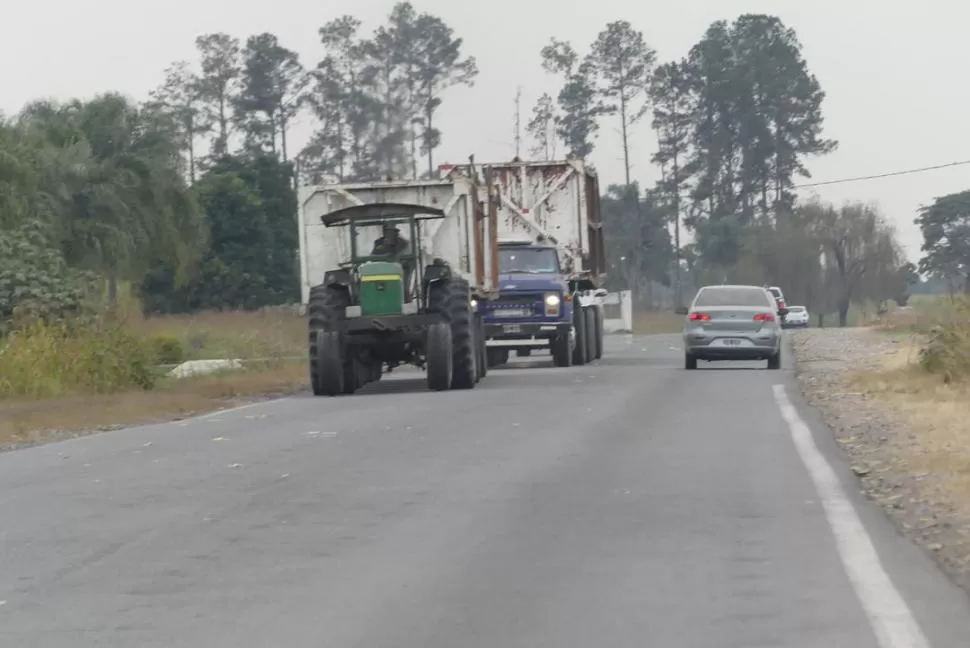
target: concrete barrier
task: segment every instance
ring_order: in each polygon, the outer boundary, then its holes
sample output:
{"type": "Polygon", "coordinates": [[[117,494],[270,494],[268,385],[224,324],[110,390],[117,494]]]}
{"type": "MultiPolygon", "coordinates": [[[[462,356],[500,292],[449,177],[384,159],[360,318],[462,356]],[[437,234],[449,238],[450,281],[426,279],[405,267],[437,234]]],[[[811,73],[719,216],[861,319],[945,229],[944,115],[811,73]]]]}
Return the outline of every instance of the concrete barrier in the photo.
{"type": "Polygon", "coordinates": [[[632,292],[628,290],[608,293],[602,300],[604,320],[604,333],[633,333],[633,315],[632,292]]]}

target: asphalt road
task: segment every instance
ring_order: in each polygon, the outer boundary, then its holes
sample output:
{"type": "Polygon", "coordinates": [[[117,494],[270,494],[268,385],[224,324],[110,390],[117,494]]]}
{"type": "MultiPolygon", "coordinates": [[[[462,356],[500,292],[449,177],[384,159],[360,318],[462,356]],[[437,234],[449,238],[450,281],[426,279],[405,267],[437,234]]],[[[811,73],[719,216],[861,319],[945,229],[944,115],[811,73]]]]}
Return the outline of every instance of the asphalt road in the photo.
{"type": "Polygon", "coordinates": [[[686,373],[676,336],[611,338],[603,361],[578,369],[543,368],[541,359],[491,374],[470,392],[427,393],[414,379],[387,380],[351,398],[323,399],[300,396],[177,423],[118,431],[0,455],[0,647],[33,647],[541,648],[642,647],[966,648],[970,639],[970,604],[921,551],[897,535],[875,507],[861,500],[829,435],[795,397],[789,371],[762,371],[762,363],[717,365],[686,373]]]}

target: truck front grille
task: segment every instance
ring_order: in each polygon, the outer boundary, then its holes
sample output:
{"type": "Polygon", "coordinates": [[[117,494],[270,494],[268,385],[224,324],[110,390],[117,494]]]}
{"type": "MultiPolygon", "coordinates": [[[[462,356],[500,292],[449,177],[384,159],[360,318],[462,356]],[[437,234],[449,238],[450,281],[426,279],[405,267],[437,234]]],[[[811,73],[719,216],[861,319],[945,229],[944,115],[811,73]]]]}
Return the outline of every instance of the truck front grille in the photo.
{"type": "Polygon", "coordinates": [[[493,301],[485,302],[487,311],[497,317],[507,316],[516,317],[539,315],[543,314],[544,293],[521,293],[519,294],[506,294],[493,301]]]}

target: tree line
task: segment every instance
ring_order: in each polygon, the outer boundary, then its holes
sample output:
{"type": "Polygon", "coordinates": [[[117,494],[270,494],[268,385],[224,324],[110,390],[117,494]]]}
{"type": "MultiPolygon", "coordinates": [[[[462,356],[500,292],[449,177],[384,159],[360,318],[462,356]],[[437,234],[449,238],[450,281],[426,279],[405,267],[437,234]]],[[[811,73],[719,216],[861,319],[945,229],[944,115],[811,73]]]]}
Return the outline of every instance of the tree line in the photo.
{"type": "Polygon", "coordinates": [[[838,142],[824,136],[823,89],[804,58],[796,32],[773,15],[745,14],[732,21],[715,21],[684,57],[660,64],[642,32],[624,19],[607,24],[585,50],[554,37],[539,53],[542,68],[559,79],[559,92],[539,97],[528,125],[535,155],[549,157],[559,146],[576,158],[587,158],[595,151],[601,126],[614,125],[621,135],[625,184],[608,188],[603,210],[614,220],[606,233],[620,280],[680,286],[681,277],[694,277],[694,283],[751,282],[781,285],[790,298],[820,313],[837,312],[843,324],[852,301],[904,300],[914,267],[907,266],[892,228],[876,209],[862,201],[840,207],[797,200],[797,181],[810,177],[806,162],[836,150],[838,142]],[[649,160],[661,170],[661,180],[642,190],[631,172],[637,153],[630,148],[631,129],[648,118],[659,145],[649,160]],[[683,246],[680,235],[684,229],[693,234],[693,242],[683,246]]]}
{"type": "MultiPolygon", "coordinates": [[[[165,70],[164,82],[142,103],[109,92],[87,101],[37,101],[0,125],[0,251],[0,286],[14,296],[0,304],[0,316],[9,315],[14,303],[68,303],[96,283],[91,277],[107,278],[109,301],[121,280],[138,286],[147,310],[168,312],[210,308],[249,308],[295,300],[298,293],[295,183],[430,177],[443,135],[435,124],[449,87],[473,84],[479,70],[475,58],[464,52],[463,42],[442,19],[401,1],[369,36],[353,16],[336,17],[319,28],[320,60],[307,63],[269,32],[241,38],[220,32],[197,37],[197,61],[176,61],[165,70]],[[306,146],[295,152],[288,134],[299,116],[312,116],[315,130],[306,146]]],[[[838,143],[823,136],[823,90],[808,68],[795,32],[771,15],[743,15],[733,22],[715,21],[683,58],[661,64],[643,34],[626,21],[609,22],[584,51],[555,38],[540,50],[538,63],[559,82],[558,92],[539,97],[528,124],[534,158],[589,158],[595,151],[601,125],[614,124],[621,134],[625,182],[606,188],[602,204],[615,283],[681,285],[681,281],[763,281],[783,286],[790,297],[819,312],[846,311],[853,300],[901,297],[908,275],[892,230],[876,210],[862,203],[838,207],[797,201],[797,180],[808,177],[807,160],[833,151],[838,143]],[[631,131],[646,120],[656,133],[659,148],[649,161],[661,168],[661,180],[644,189],[631,172],[640,153],[630,147],[631,131]],[[682,230],[692,233],[693,243],[683,245],[682,230]]]]}

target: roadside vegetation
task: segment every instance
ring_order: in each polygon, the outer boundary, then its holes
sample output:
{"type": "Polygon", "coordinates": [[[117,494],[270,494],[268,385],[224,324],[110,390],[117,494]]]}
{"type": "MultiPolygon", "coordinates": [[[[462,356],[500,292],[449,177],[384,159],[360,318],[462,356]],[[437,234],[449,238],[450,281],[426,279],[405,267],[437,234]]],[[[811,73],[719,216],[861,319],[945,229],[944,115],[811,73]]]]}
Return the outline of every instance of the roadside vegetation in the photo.
{"type": "Polygon", "coordinates": [[[970,299],[955,293],[951,295],[915,295],[904,308],[896,308],[878,318],[871,327],[838,331],[815,331],[793,340],[800,383],[810,402],[820,407],[852,463],[863,489],[896,520],[902,531],[925,546],[961,584],[970,589],[970,425],[970,299]]]}

